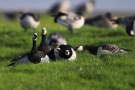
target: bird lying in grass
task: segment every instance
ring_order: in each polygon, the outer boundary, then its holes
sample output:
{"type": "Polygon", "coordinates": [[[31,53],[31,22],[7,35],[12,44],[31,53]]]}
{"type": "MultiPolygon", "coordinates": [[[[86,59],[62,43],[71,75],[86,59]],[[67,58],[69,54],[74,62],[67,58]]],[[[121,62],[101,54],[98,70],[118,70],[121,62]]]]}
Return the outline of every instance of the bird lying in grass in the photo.
{"type": "Polygon", "coordinates": [[[17,64],[21,64],[26,63],[24,64],[30,63],[37,64],[43,62],[49,62],[49,58],[46,53],[42,51],[38,51],[37,47],[36,46],[37,37],[37,33],[34,33],[32,39],[33,39],[33,43],[32,48],[30,52],[25,54],[21,56],[16,59],[12,60],[10,64],[7,66],[12,66],[17,64]]]}
{"type": "Polygon", "coordinates": [[[127,16],[119,18],[115,20],[113,20],[114,24],[119,24],[123,25],[126,29],[127,34],[130,36],[135,36],[135,15],[129,15],[131,16],[127,16]]]}
{"type": "Polygon", "coordinates": [[[82,27],[84,24],[85,19],[84,18],[80,13],[66,12],[68,13],[60,12],[55,15],[52,16],[55,16],[54,21],[55,22],[60,24],[68,28],[69,32],[69,34],[73,34],[72,33],[74,29],[78,29],[82,27]]]}
{"type": "Polygon", "coordinates": [[[54,49],[55,55],[57,59],[62,59],[71,60],[75,60],[76,58],[76,53],[71,45],[60,45],[59,47],[54,49]]]}
{"type": "Polygon", "coordinates": [[[73,50],[83,51],[84,50],[88,50],[91,54],[96,55],[101,55],[107,53],[127,53],[132,51],[130,50],[129,50],[122,48],[119,47],[111,44],[101,44],[103,45],[95,46],[86,45],[84,46],[78,46],[73,50]]]}

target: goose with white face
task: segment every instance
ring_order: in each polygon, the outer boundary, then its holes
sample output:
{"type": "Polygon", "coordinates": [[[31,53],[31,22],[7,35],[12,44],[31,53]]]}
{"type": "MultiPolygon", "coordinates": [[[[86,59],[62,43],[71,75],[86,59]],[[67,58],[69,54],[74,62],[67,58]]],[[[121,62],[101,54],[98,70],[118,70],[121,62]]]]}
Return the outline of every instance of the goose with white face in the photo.
{"type": "Polygon", "coordinates": [[[75,50],[82,51],[83,50],[83,46],[78,46],[78,48],[77,46],[75,50]]]}
{"type": "Polygon", "coordinates": [[[47,34],[47,31],[45,27],[42,28],[42,33],[43,35],[47,34]]]}

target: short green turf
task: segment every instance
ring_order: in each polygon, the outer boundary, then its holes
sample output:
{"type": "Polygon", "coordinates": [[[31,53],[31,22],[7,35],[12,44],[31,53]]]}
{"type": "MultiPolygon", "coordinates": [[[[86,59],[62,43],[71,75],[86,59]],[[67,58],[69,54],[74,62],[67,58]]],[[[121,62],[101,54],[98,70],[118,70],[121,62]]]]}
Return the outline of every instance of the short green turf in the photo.
{"type": "Polygon", "coordinates": [[[29,30],[25,33],[19,24],[19,20],[11,21],[4,21],[1,17],[0,22],[0,90],[135,90],[135,55],[134,50],[135,46],[135,38],[127,35],[125,29],[120,26],[116,29],[101,28],[97,27],[89,26],[83,26],[82,28],[73,31],[73,35],[68,35],[68,29],[58,24],[53,22],[53,17],[46,15],[42,15],[40,21],[40,25],[35,32],[39,33],[38,34],[37,45],[38,46],[41,40],[41,31],[42,27],[46,27],[47,31],[47,36],[52,32],[60,32],[64,35],[66,39],[68,44],[70,44],[74,47],[81,45],[98,45],[107,43],[112,44],[127,49],[134,51],[124,55],[122,54],[114,54],[108,55],[108,54],[101,56],[96,56],[92,55],[87,51],[83,51],[81,52],[77,51],[77,57],[75,61],[68,61],[64,60],[53,62],[48,63],[23,65],[18,65],[14,67],[7,67],[11,60],[30,51],[32,46],[32,35],[34,32],[33,30],[29,30]]]}

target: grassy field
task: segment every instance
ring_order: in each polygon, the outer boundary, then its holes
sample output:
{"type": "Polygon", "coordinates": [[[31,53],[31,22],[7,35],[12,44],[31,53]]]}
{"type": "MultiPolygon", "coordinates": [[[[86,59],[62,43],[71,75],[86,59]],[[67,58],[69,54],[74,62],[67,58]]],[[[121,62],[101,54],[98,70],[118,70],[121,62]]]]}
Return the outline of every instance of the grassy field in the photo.
{"type": "Polygon", "coordinates": [[[135,49],[134,51],[135,45],[135,37],[129,37],[126,33],[124,28],[120,27],[116,29],[109,29],[96,27],[84,26],[77,30],[75,30],[72,36],[68,35],[66,28],[55,23],[53,23],[53,18],[49,16],[43,15],[41,17],[41,23],[36,32],[38,33],[37,46],[38,46],[41,40],[41,28],[46,26],[47,30],[47,36],[52,32],[61,32],[65,37],[68,43],[74,47],[80,45],[96,45],[103,44],[107,43],[112,44],[128,49],[133,50],[133,52],[125,55],[121,54],[116,55],[112,54],[113,55],[95,56],[91,55],[88,51],[77,52],[77,59],[74,61],[63,61],[65,60],[53,62],[34,65],[35,64],[27,65],[19,65],[15,67],[7,67],[11,60],[16,58],[21,55],[31,50],[32,42],[31,38],[34,31],[30,30],[26,32],[21,28],[19,24],[19,20],[13,21],[4,21],[1,17],[0,22],[0,90],[135,90],[135,49]]]}

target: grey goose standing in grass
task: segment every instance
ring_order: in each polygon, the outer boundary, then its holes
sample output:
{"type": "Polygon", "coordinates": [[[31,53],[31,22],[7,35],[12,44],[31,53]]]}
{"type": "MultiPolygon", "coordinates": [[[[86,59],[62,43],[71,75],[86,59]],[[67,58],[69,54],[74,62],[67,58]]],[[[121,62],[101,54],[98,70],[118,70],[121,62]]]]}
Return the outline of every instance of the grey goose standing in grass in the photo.
{"type": "Polygon", "coordinates": [[[115,20],[113,20],[115,25],[116,22],[116,24],[120,24],[124,26],[126,29],[127,34],[130,36],[135,36],[135,15],[129,15],[131,16],[127,16],[119,18],[115,20]]]}
{"type": "Polygon", "coordinates": [[[84,24],[85,19],[84,18],[79,12],[77,13],[69,12],[63,13],[65,12],[59,12],[55,15],[53,16],[55,16],[54,21],[55,22],[60,24],[68,28],[69,32],[69,34],[73,34],[72,33],[74,29],[78,29],[82,27],[84,24]]]}
{"type": "Polygon", "coordinates": [[[101,55],[107,53],[127,53],[131,51],[132,50],[129,50],[122,48],[116,46],[111,44],[101,44],[103,45],[95,46],[86,45],[84,46],[77,46],[74,50],[82,51],[83,50],[88,50],[91,54],[96,55],[101,55]]]}
{"type": "Polygon", "coordinates": [[[32,63],[37,64],[43,62],[49,62],[49,58],[47,57],[46,53],[45,53],[42,51],[38,51],[37,47],[36,47],[37,33],[34,33],[33,36],[33,44],[32,48],[30,52],[25,54],[21,56],[16,59],[12,60],[10,64],[7,66],[10,66],[18,64],[28,63],[32,63]]]}
{"type": "Polygon", "coordinates": [[[49,37],[48,35],[47,44],[51,47],[58,47],[60,45],[66,45],[67,44],[66,40],[62,34],[57,32],[53,32],[55,33],[50,33],[49,37]]]}
{"type": "Polygon", "coordinates": [[[57,59],[61,59],[70,60],[71,61],[76,59],[76,53],[71,45],[60,45],[59,47],[54,49],[55,55],[57,59]]]}
{"type": "Polygon", "coordinates": [[[117,28],[118,26],[118,24],[114,24],[112,20],[116,20],[118,18],[112,14],[113,13],[108,12],[104,15],[98,15],[94,17],[86,19],[85,21],[85,25],[98,26],[98,27],[111,28],[117,28]]]}
{"type": "Polygon", "coordinates": [[[26,30],[31,28],[35,30],[39,25],[40,23],[39,19],[39,15],[32,13],[22,13],[21,17],[20,18],[20,24],[25,31],[26,31],[26,30]]]}

